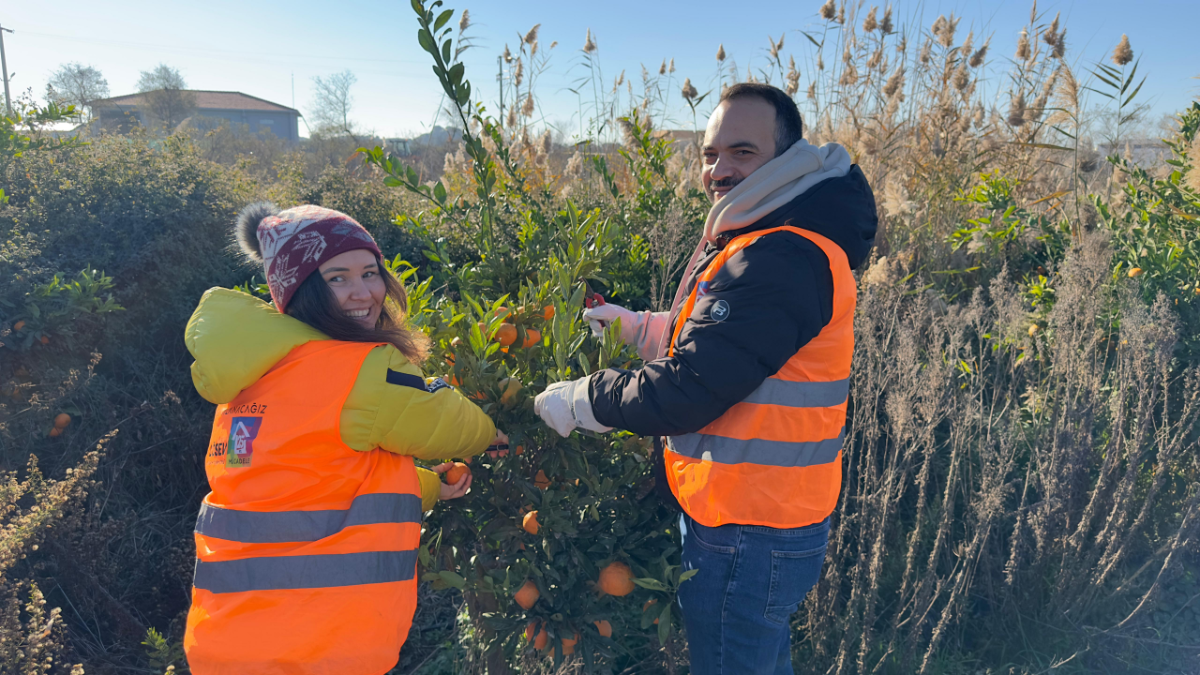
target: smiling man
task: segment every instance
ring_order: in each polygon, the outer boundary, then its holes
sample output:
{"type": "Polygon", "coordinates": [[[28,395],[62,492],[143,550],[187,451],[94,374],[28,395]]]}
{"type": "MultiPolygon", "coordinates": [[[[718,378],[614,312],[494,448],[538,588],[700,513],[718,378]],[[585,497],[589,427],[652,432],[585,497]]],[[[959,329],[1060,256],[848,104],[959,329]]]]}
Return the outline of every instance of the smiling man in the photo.
{"type": "Polygon", "coordinates": [[[687,630],[692,673],[792,673],[789,618],[819,577],[841,481],[841,458],[851,362],[856,289],[852,271],[867,260],[878,220],[872,191],[844,148],[832,143],[818,148],[802,140],[802,123],[796,104],[782,91],[769,85],[745,83],[728,88],[709,121],[703,145],[702,185],[713,202],[701,239],[669,313],[634,312],[610,304],[584,312],[591,322],[620,321],[623,339],[636,345],[646,364],[639,370],[608,369],[583,379],[551,385],[534,403],[543,419],[565,437],[576,427],[597,431],[619,428],[657,437],[656,480],[682,508],[683,567],[699,572],[680,587],[679,596],[687,630]]]}

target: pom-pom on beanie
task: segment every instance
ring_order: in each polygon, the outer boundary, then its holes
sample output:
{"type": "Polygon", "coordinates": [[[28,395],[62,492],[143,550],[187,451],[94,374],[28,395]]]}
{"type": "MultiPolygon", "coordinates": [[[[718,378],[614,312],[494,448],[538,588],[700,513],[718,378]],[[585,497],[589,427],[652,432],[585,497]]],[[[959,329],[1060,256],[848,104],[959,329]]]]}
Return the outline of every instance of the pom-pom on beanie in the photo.
{"type": "Polygon", "coordinates": [[[373,238],[358,222],[344,213],[313,205],[304,205],[280,211],[271,203],[259,202],[245,207],[239,215],[235,228],[235,236],[243,251],[252,259],[263,264],[272,299],[280,312],[285,314],[288,303],[300,284],[326,261],[344,252],[365,248],[381,258],[381,252],[373,238]]]}

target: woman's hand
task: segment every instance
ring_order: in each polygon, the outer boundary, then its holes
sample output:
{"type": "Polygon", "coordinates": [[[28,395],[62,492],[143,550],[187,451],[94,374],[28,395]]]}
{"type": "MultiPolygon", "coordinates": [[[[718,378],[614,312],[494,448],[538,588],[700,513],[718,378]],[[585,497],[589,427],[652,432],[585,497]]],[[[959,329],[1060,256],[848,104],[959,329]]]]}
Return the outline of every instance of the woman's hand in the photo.
{"type": "MultiPolygon", "coordinates": [[[[439,500],[443,501],[462,497],[467,493],[472,481],[472,475],[468,472],[455,484],[451,485],[443,482],[440,487],[439,500]]],[[[431,470],[439,474],[443,474],[455,465],[453,462],[448,462],[432,467],[431,470]]]]}
{"type": "Polygon", "coordinates": [[[487,451],[488,456],[492,458],[503,457],[508,454],[508,448],[509,438],[505,433],[497,429],[496,436],[491,442],[487,451]]]}

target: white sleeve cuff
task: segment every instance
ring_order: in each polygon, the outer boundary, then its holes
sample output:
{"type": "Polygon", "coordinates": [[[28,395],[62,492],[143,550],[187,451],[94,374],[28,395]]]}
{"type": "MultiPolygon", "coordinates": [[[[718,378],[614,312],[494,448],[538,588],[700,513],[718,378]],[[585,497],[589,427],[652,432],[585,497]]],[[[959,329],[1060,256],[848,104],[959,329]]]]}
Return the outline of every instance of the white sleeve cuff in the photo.
{"type": "Polygon", "coordinates": [[[595,419],[589,395],[589,378],[581,378],[572,382],[572,391],[570,397],[570,402],[573,416],[577,427],[596,432],[607,432],[613,429],[601,424],[595,419]]]}
{"type": "Polygon", "coordinates": [[[658,348],[669,321],[669,312],[646,312],[639,313],[639,329],[636,342],[636,348],[639,355],[644,361],[650,361],[659,358],[658,348]]]}

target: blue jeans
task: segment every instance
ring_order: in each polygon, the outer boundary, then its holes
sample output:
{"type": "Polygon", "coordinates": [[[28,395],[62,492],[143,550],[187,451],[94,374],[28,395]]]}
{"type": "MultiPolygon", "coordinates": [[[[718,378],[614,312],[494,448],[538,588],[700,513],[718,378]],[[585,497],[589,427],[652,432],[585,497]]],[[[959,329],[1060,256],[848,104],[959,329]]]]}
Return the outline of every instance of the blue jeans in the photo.
{"type": "Polygon", "coordinates": [[[681,516],[683,570],[699,569],[698,573],[682,584],[677,592],[687,632],[692,675],[793,675],[789,619],[819,578],[828,543],[829,519],[806,527],[787,529],[729,524],[716,527],[701,526],[685,514],[681,516]]]}

